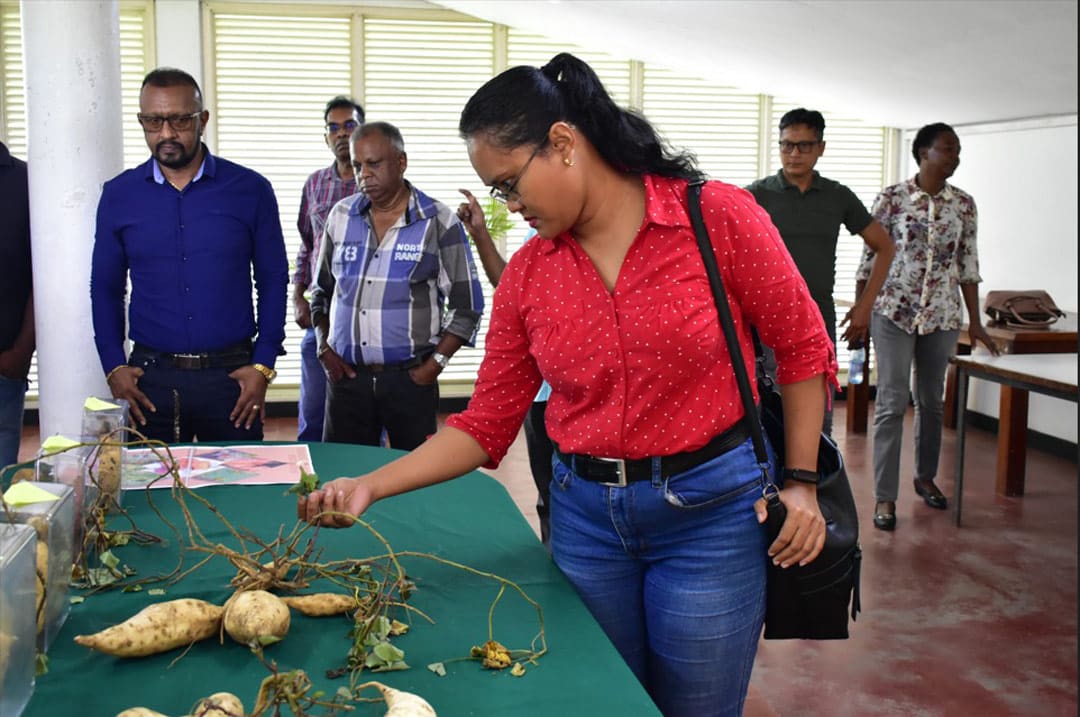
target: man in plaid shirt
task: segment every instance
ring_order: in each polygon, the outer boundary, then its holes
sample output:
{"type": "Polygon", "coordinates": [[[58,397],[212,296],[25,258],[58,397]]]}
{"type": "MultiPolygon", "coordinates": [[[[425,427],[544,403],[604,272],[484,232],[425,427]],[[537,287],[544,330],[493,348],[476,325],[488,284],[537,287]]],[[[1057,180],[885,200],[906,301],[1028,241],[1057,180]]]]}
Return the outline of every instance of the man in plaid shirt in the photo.
{"type": "Polygon", "coordinates": [[[306,331],[301,342],[301,378],[298,414],[298,441],[322,441],[326,394],[326,378],[318,359],[315,334],[312,326],[310,305],[306,295],[315,275],[326,218],[334,205],[342,199],[355,193],[357,186],[350,158],[350,135],[364,120],[363,108],[348,96],[336,96],[328,102],[324,111],[325,141],[336,159],[330,166],[313,172],[307,179],[303,188],[297,225],[301,240],[292,278],[294,317],[297,324],[306,331]]]}
{"type": "Polygon", "coordinates": [[[318,343],[318,355],[328,378],[324,440],[378,446],[384,428],[392,447],[411,451],[435,432],[438,401],[437,378],[460,346],[474,344],[483,308],[483,294],[464,229],[454,210],[420,191],[403,178],[408,163],[400,130],[386,122],[364,123],[353,133],[351,147],[354,173],[359,177],[361,193],[335,204],[327,219],[311,301],[311,315],[318,343]]]}

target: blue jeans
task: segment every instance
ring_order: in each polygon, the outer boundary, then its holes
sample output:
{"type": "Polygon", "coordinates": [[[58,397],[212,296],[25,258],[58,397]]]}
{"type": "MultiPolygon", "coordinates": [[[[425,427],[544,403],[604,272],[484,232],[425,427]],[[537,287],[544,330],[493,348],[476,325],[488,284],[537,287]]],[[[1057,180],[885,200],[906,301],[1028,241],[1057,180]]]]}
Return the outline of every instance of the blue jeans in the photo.
{"type": "Polygon", "coordinates": [[[301,371],[300,394],[298,409],[298,441],[317,442],[322,441],[326,399],[326,375],[317,356],[317,344],[314,329],[307,329],[300,344],[301,358],[301,371]]]}
{"type": "Polygon", "coordinates": [[[735,449],[682,474],[662,480],[655,464],[652,481],[633,482],[625,487],[609,487],[581,479],[556,457],[551,494],[551,538],[555,564],[564,572],[609,638],[666,717],[741,715],[764,618],[767,550],[766,530],[757,521],[752,505],[761,496],[762,476],[750,439],[735,449]]]}
{"type": "Polygon", "coordinates": [[[0,469],[9,465],[16,463],[20,446],[24,404],[27,381],[23,379],[11,379],[0,375],[0,469]]]}

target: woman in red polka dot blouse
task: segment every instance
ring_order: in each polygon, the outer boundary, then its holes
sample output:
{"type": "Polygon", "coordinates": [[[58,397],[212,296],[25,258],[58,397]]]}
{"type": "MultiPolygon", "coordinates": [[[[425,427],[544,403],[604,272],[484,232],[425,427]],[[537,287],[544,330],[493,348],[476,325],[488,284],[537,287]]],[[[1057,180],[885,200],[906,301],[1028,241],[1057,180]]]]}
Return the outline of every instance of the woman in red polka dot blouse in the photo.
{"type": "MultiPolygon", "coordinates": [[[[494,296],[485,356],[470,406],[418,449],[368,475],[334,480],[298,503],[300,518],[342,528],[352,520],[320,512],[359,515],[376,500],[453,478],[480,466],[496,467],[513,440],[543,379],[552,385],[546,421],[556,450],[551,498],[551,544],[556,562],[665,715],[740,715],[764,615],[766,558],[785,566],[811,562],[823,547],[825,533],[813,483],[787,481],[780,494],[789,515],[777,540],[766,543],[761,477],[710,289],[687,213],[687,181],[701,177],[690,155],[673,152],[644,118],[617,106],[587,64],[562,53],[542,68],[513,67],[488,82],[468,101],[458,125],[479,178],[541,235],[511,256],[494,296]]],[[[767,214],[741,188],[710,180],[702,190],[703,211],[750,372],[753,376],[752,324],[776,353],[786,419],[786,469],[816,470],[818,440],[828,387],[835,384],[836,362],[819,310],[767,214]]]]}

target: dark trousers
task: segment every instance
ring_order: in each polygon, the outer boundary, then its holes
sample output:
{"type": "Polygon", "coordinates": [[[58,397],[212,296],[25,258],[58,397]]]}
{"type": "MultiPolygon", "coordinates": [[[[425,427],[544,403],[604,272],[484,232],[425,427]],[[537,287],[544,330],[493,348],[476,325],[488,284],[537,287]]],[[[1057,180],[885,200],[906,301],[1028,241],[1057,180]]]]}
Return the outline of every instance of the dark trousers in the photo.
{"type": "Polygon", "coordinates": [[[554,452],[552,443],[547,433],[545,419],[546,401],[539,401],[532,404],[524,422],[526,443],[531,471],[538,493],[536,506],[540,527],[542,544],[550,550],[550,486],[552,481],[554,452]]]}
{"type": "Polygon", "coordinates": [[[173,367],[168,360],[136,348],[129,359],[129,365],[143,369],[144,375],[138,380],[138,387],[150,400],[157,409],[153,412],[143,409],[148,424],[134,427],[149,438],[171,443],[198,441],[262,441],[263,427],[260,419],[256,418],[250,429],[235,426],[229,417],[240,394],[240,384],[227,375],[245,363],[229,366],[195,369],[181,369],[173,367]]]}
{"type": "Polygon", "coordinates": [[[327,441],[376,446],[380,445],[383,429],[387,433],[391,447],[411,451],[437,431],[436,416],[439,396],[437,383],[421,386],[414,383],[406,369],[371,373],[360,367],[354,380],[345,377],[337,383],[327,382],[327,398],[323,440],[327,441]]]}

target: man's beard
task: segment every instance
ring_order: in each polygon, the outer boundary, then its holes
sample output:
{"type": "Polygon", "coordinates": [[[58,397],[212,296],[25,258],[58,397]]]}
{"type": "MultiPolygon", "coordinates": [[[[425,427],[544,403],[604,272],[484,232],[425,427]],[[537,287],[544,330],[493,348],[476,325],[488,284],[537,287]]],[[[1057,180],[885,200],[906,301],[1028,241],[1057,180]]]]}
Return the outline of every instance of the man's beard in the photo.
{"type": "Polygon", "coordinates": [[[195,158],[198,154],[200,146],[196,145],[190,153],[185,152],[184,146],[181,143],[169,140],[158,143],[155,148],[154,156],[158,163],[168,168],[176,170],[182,169],[188,166],[195,158]],[[180,153],[169,156],[165,156],[161,149],[166,145],[177,148],[180,153]]]}

